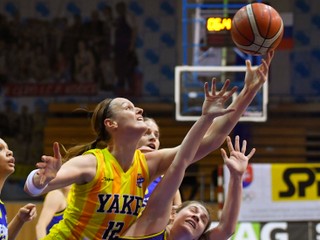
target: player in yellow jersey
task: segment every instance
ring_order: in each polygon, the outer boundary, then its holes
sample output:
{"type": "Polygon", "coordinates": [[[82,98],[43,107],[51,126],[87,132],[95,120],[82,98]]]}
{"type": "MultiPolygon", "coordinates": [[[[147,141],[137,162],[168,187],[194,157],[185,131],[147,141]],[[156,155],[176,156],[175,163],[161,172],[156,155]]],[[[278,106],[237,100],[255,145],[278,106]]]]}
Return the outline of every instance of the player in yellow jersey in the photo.
{"type": "MultiPolygon", "coordinates": [[[[172,223],[168,224],[170,217],[171,202],[184,177],[185,171],[192,161],[197,150],[200,144],[201,139],[210,125],[213,119],[219,111],[216,109],[218,105],[211,103],[217,100],[214,94],[209,94],[208,89],[208,85],[206,82],[205,87],[205,100],[202,107],[202,114],[185,137],[177,154],[169,168],[161,181],[156,187],[149,200],[144,210],[137,220],[132,224],[121,239],[143,239],[154,240],[177,239],[182,239],[186,240],[199,239],[209,226],[211,224],[209,211],[199,202],[194,201],[186,203],[179,209],[172,223]]],[[[246,157],[246,141],[243,141],[242,147],[240,147],[239,136],[236,136],[235,145],[235,149],[229,137],[227,138],[227,142],[231,157],[227,157],[225,150],[221,150],[222,156],[226,163],[231,173],[228,196],[223,212],[220,224],[215,228],[209,230],[205,235],[208,239],[212,240],[216,239],[227,240],[234,232],[240,208],[242,192],[242,178],[247,167],[248,161],[253,155],[256,149],[253,149],[246,157]]]]}
{"type": "MultiPolygon", "coordinates": [[[[34,196],[40,195],[55,189],[73,184],[71,191],[72,197],[64,215],[64,219],[52,228],[49,234],[45,239],[115,239],[128,228],[137,217],[141,208],[146,188],[150,182],[166,172],[177,152],[180,147],[162,149],[148,153],[142,154],[140,150],[136,150],[138,141],[148,128],[142,117],[143,110],[137,107],[126,98],[105,99],[97,105],[92,116],[92,127],[96,135],[96,139],[90,143],[71,148],[65,157],[69,160],[62,165],[58,142],[53,144],[54,156],[43,156],[40,162],[36,164],[38,168],[30,173],[25,184],[25,191],[34,196]]],[[[222,116],[216,118],[203,139],[193,161],[197,161],[219,147],[233,128],[246,108],[267,79],[269,66],[273,55],[272,51],[258,68],[252,69],[250,61],[246,61],[247,67],[244,87],[237,99],[224,110],[224,105],[230,98],[237,88],[228,89],[230,81],[226,81],[221,90],[217,94],[215,83],[212,92],[220,99],[219,104],[222,116]]]]}

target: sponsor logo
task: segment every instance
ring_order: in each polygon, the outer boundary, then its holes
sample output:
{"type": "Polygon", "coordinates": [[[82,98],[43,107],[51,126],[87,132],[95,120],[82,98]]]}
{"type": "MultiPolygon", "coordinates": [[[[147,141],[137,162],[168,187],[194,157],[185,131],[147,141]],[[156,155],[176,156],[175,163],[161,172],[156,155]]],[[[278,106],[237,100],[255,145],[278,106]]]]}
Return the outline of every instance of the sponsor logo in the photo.
{"type": "Polygon", "coordinates": [[[145,180],[145,178],[140,174],[138,174],[137,179],[137,187],[142,188],[142,185],[145,180]]]}

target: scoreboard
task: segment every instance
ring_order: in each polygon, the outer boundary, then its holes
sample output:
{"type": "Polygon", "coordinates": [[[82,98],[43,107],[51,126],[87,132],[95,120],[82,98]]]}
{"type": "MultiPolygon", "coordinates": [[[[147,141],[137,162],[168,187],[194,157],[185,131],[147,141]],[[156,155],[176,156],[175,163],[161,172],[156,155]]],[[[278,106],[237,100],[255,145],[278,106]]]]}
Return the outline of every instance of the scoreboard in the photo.
{"type": "Polygon", "coordinates": [[[232,17],[228,17],[212,16],[213,17],[208,17],[206,20],[206,42],[205,42],[207,46],[218,47],[234,46],[234,44],[232,40],[230,31],[232,27],[232,17]]]}

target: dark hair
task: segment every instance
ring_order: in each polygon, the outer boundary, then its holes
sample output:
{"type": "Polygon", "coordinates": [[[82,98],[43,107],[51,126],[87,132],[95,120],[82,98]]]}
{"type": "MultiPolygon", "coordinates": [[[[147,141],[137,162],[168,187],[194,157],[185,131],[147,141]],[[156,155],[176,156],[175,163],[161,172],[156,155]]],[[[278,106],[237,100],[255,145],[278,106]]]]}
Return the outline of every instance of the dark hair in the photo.
{"type": "Polygon", "coordinates": [[[207,231],[210,226],[211,222],[212,222],[211,217],[210,211],[207,204],[201,201],[198,201],[192,200],[190,201],[186,201],[182,202],[176,210],[176,213],[180,212],[183,209],[189,206],[190,205],[195,204],[199,204],[203,206],[206,210],[208,214],[208,222],[202,234],[207,231]]]}
{"type": "Polygon", "coordinates": [[[91,127],[93,131],[93,132],[96,136],[95,140],[88,143],[82,144],[77,145],[67,150],[64,159],[67,160],[71,158],[82,154],[87,151],[91,149],[97,148],[100,142],[101,143],[102,142],[108,144],[111,138],[110,134],[105,130],[104,121],[107,117],[108,118],[112,117],[112,112],[110,109],[110,105],[113,99],[108,98],[98,103],[94,110],[92,114],[91,121],[91,127]]]}

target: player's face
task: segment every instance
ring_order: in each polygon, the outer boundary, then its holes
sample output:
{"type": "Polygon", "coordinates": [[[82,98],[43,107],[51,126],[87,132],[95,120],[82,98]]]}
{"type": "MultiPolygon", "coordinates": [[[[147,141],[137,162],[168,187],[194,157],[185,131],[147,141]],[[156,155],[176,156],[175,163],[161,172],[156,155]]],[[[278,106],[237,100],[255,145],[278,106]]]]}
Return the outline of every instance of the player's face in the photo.
{"type": "Polygon", "coordinates": [[[209,221],[209,218],[207,210],[201,204],[193,203],[192,203],[179,211],[176,215],[175,219],[174,220],[174,225],[178,225],[184,229],[188,235],[192,236],[193,239],[198,239],[203,233],[209,221]]]}
{"type": "Polygon", "coordinates": [[[8,146],[4,140],[2,139],[0,139],[0,168],[1,176],[8,176],[14,172],[15,168],[15,160],[13,156],[13,152],[10,150],[9,150],[8,146]]]}
{"type": "Polygon", "coordinates": [[[123,133],[127,135],[128,137],[133,135],[135,133],[134,132],[139,134],[140,136],[147,130],[147,126],[144,121],[143,116],[142,118],[143,109],[134,106],[134,104],[127,99],[123,98],[117,98],[113,99],[110,105],[112,112],[112,118],[111,120],[115,123],[117,127],[117,131],[119,134],[123,133]]]}
{"type": "Polygon", "coordinates": [[[138,143],[138,149],[139,149],[144,153],[151,152],[155,150],[158,150],[160,146],[159,135],[159,128],[158,126],[153,120],[149,119],[145,121],[145,122],[148,127],[147,131],[144,134],[141,138],[138,143]]]}

